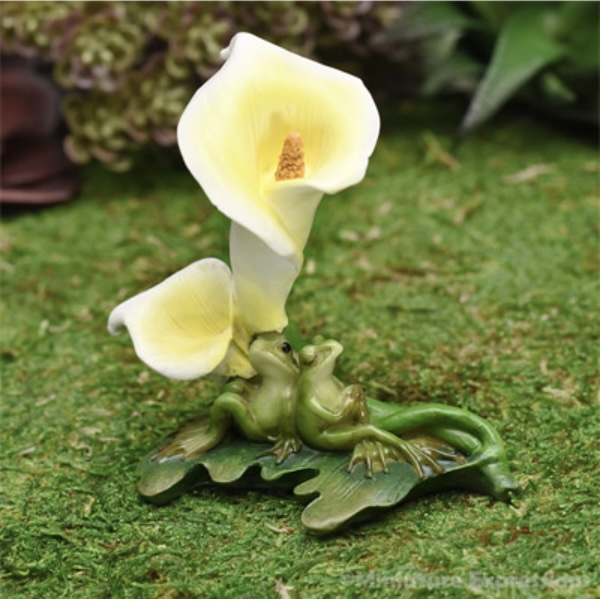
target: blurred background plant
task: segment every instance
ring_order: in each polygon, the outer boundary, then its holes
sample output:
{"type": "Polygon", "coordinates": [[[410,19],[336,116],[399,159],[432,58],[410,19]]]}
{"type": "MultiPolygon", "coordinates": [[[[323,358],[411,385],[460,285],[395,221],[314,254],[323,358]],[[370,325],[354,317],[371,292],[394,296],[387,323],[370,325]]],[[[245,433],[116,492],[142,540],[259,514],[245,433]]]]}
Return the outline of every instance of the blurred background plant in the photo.
{"type": "Polygon", "coordinates": [[[555,118],[598,126],[599,106],[599,75],[600,63],[599,30],[600,4],[596,2],[570,1],[562,2],[490,2],[483,1],[461,2],[411,2],[398,22],[380,35],[389,43],[404,44],[412,42],[419,44],[423,68],[422,92],[428,96],[450,91],[464,92],[472,97],[460,128],[463,135],[485,122],[504,104],[512,98],[524,101],[536,109],[555,118]]]}
{"type": "Polygon", "coordinates": [[[401,15],[402,3],[354,2],[90,2],[67,2],[2,2],[1,9],[2,54],[26,57],[43,68],[50,66],[53,78],[63,90],[62,113],[68,127],[65,143],[66,154],[77,164],[97,159],[113,170],[124,171],[131,166],[137,150],[151,144],[175,146],[177,121],[195,90],[220,67],[220,51],[237,31],[249,31],[301,54],[333,62],[363,76],[366,65],[376,61],[380,68],[408,57],[407,52],[390,53],[385,41],[373,44],[374,34],[388,28],[401,15]]]}
{"type": "Polygon", "coordinates": [[[68,2],[4,2],[0,5],[2,54],[25,57],[62,89],[61,111],[67,126],[64,148],[76,164],[96,159],[115,171],[127,171],[139,150],[149,145],[175,146],[177,120],[194,91],[220,67],[219,53],[236,31],[249,31],[285,47],[359,75],[376,94],[403,95],[420,91],[429,95],[461,92],[473,98],[460,130],[464,133],[483,123],[510,98],[516,97],[558,117],[598,124],[598,2],[385,2],[363,1],[337,2],[226,2],[92,2],[72,1],[68,2]]]}

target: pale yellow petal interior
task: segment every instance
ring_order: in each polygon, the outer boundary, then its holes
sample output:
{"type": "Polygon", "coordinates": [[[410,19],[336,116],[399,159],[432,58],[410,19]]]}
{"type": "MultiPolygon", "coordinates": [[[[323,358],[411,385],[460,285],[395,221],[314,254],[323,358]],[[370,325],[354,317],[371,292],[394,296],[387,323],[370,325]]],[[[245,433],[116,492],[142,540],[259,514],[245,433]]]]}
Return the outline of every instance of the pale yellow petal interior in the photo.
{"type": "Polygon", "coordinates": [[[368,92],[358,79],[291,54],[247,34],[238,34],[227,63],[197,94],[182,117],[178,131],[181,150],[188,166],[215,205],[229,217],[260,237],[279,254],[286,255],[298,251],[297,243],[291,240],[289,231],[296,219],[286,220],[286,213],[273,206],[281,196],[306,195],[308,187],[323,192],[331,192],[360,181],[375,143],[379,126],[377,110],[368,92]],[[283,144],[290,132],[298,132],[303,141],[305,165],[303,177],[278,182],[275,177],[283,144]]]}
{"type": "Polygon", "coordinates": [[[219,260],[207,259],[193,264],[170,277],[160,284],[120,305],[112,313],[109,322],[113,327],[123,324],[128,329],[139,357],[155,370],[169,377],[183,379],[196,378],[212,371],[224,359],[232,337],[232,283],[229,268],[219,260]]]}

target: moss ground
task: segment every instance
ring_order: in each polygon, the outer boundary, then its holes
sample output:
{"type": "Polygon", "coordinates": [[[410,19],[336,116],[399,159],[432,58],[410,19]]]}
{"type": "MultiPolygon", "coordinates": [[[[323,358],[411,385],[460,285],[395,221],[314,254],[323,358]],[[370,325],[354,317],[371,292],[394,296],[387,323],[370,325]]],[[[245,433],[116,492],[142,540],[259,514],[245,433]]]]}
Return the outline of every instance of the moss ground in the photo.
{"type": "Polygon", "coordinates": [[[574,597],[599,595],[598,434],[598,163],[594,146],[521,115],[507,115],[468,140],[458,153],[459,168],[442,153],[460,113],[449,105],[408,105],[383,114],[384,130],[364,183],[322,202],[307,249],[305,269],[289,300],[288,313],[307,339],[318,333],[338,338],[347,346],[338,371],[346,381],[361,381],[371,396],[397,403],[437,401],[468,408],[490,419],[506,440],[511,464],[525,491],[511,506],[471,493],[449,492],[414,501],[338,535],[322,539],[305,532],[300,523],[301,504],[289,495],[205,489],[162,508],[144,503],[136,493],[135,467],[140,458],[169,431],[196,413],[217,390],[212,382],[172,383],[150,372],[136,357],[127,336],[112,338],[106,332],[106,317],[114,305],[201,256],[227,257],[227,220],[214,210],[174,155],[149,156],[129,175],[112,175],[95,166],[87,169],[80,199],[60,208],[6,214],[2,230],[2,399],[0,407],[0,596],[5,597],[281,597],[574,597]],[[533,165],[544,165],[519,184],[505,178],[533,165]]]}

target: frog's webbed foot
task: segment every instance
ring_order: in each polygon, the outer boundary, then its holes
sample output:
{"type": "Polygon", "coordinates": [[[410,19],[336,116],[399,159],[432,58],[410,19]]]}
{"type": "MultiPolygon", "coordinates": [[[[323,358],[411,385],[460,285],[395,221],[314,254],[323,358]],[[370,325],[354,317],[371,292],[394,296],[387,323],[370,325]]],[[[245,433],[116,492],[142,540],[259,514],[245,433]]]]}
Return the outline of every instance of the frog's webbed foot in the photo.
{"type": "Polygon", "coordinates": [[[464,457],[454,453],[432,448],[420,446],[401,439],[399,441],[396,445],[402,453],[407,461],[412,465],[420,480],[425,477],[423,466],[429,466],[437,475],[442,474],[444,470],[435,459],[439,456],[454,460],[459,463],[464,463],[464,457]]]}
{"type": "Polygon", "coordinates": [[[366,465],[366,477],[371,478],[374,472],[388,472],[388,463],[391,461],[401,461],[403,457],[400,451],[375,439],[364,439],[355,446],[352,457],[348,465],[348,472],[351,472],[356,465],[363,463],[366,465]]]}
{"type": "Polygon", "coordinates": [[[296,436],[284,436],[282,435],[277,438],[273,447],[261,453],[257,456],[258,458],[273,455],[276,459],[276,464],[280,464],[290,455],[299,451],[302,447],[302,441],[296,436]]]}
{"type": "Polygon", "coordinates": [[[418,445],[396,437],[390,442],[384,442],[377,438],[368,437],[360,441],[355,445],[353,455],[348,466],[349,472],[358,464],[363,462],[366,466],[366,476],[371,478],[374,472],[388,472],[388,462],[401,462],[406,461],[414,468],[420,480],[426,476],[422,467],[427,466],[436,474],[442,474],[444,470],[435,459],[439,457],[451,459],[458,463],[464,463],[464,457],[453,452],[418,445]]]}
{"type": "Polygon", "coordinates": [[[343,400],[342,404],[344,416],[351,419],[356,423],[363,424],[368,422],[368,409],[365,392],[361,385],[355,384],[344,388],[341,393],[343,400]]]}
{"type": "Polygon", "coordinates": [[[220,443],[223,438],[224,434],[215,429],[208,419],[196,421],[188,424],[176,431],[165,443],[157,453],[157,458],[159,461],[176,456],[182,456],[186,459],[192,459],[211,449],[220,443]]]}
{"type": "Polygon", "coordinates": [[[439,456],[452,460],[460,464],[465,464],[465,457],[460,454],[435,448],[425,447],[419,446],[419,449],[422,454],[426,454],[429,458],[430,456],[432,462],[435,462],[436,457],[439,456]]]}

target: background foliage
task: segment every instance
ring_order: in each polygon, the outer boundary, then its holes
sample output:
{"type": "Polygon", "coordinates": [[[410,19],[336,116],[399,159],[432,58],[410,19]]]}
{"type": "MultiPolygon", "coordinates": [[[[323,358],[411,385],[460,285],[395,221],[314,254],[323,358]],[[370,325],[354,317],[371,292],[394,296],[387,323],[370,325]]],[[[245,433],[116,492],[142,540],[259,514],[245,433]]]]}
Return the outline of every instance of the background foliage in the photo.
{"type": "Polygon", "coordinates": [[[83,163],[95,158],[117,172],[130,169],[138,149],[155,145],[174,146],[177,121],[192,94],[221,64],[219,54],[236,31],[249,31],[285,47],[360,75],[375,94],[396,97],[419,91],[426,95],[465,94],[472,98],[459,130],[463,135],[487,120],[513,97],[554,118],[598,127],[600,72],[599,31],[600,3],[579,1],[547,2],[376,2],[364,0],[345,2],[228,2],[224,1],[190,2],[82,2],[3,2],[0,8],[1,51],[32,58],[65,92],[62,111],[70,131],[64,143],[68,154],[74,162],[83,163]]]}
{"type": "Polygon", "coordinates": [[[564,2],[487,2],[483,1],[463,2],[437,1],[409,3],[401,19],[379,35],[388,42],[420,41],[424,70],[423,93],[430,95],[446,90],[462,91],[472,95],[471,103],[461,125],[461,133],[465,134],[488,119],[513,96],[529,104],[539,111],[560,119],[597,126],[599,117],[600,29],[600,3],[572,1],[564,2]]]}
{"type": "Polygon", "coordinates": [[[399,2],[186,2],[87,2],[83,1],[43,2],[3,2],[0,11],[2,51],[30,57],[51,68],[52,78],[66,91],[62,110],[70,131],[66,141],[66,150],[74,161],[84,163],[95,157],[113,170],[122,171],[131,166],[135,151],[144,146],[158,145],[173,146],[178,119],[194,91],[221,66],[220,53],[237,31],[249,31],[303,55],[319,58],[360,74],[384,74],[393,79],[393,73],[385,67],[405,59],[408,51],[394,49],[384,40],[375,42],[374,34],[385,29],[399,17],[401,10],[399,2]]]}

